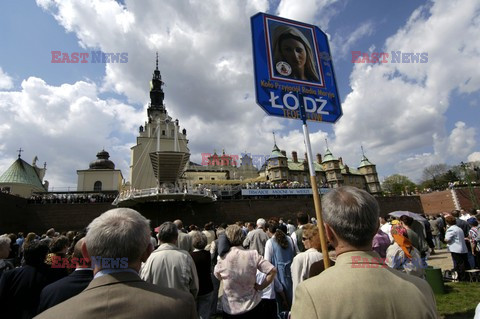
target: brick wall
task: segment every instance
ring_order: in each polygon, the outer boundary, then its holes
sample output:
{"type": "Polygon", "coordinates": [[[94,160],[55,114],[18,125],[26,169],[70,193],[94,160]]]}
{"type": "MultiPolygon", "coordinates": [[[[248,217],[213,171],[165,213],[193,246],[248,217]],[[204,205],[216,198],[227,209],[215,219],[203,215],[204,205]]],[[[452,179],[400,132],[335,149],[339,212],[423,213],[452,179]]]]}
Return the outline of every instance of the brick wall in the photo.
{"type": "Polygon", "coordinates": [[[465,210],[470,210],[473,208],[480,209],[480,206],[475,208],[472,202],[472,196],[475,196],[476,198],[477,205],[480,205],[480,192],[480,188],[474,188],[473,187],[472,192],[467,188],[464,188],[460,189],[456,189],[457,198],[459,202],[460,208],[467,209],[465,210]]]}
{"type": "Polygon", "coordinates": [[[402,210],[400,211],[409,211],[417,213],[423,213],[423,210],[419,196],[392,196],[390,197],[378,197],[377,199],[379,203],[380,209],[380,216],[387,216],[390,212],[402,210]]]}
{"type": "MultiPolygon", "coordinates": [[[[426,214],[435,214],[441,212],[448,212],[457,209],[455,205],[451,190],[445,190],[443,191],[435,192],[427,194],[421,194],[420,197],[423,208],[426,214]]],[[[472,194],[468,188],[454,189],[454,191],[456,194],[460,208],[468,210],[472,209],[474,205],[472,202],[472,194]]],[[[480,189],[477,188],[472,189],[474,196],[476,196],[477,203],[480,204],[480,189]]]]}
{"type": "Polygon", "coordinates": [[[8,194],[0,193],[0,235],[9,232],[17,232],[23,230],[25,223],[26,225],[28,208],[26,199],[8,194]]]}
{"type": "Polygon", "coordinates": [[[441,212],[447,211],[451,211],[455,209],[455,206],[452,194],[450,190],[443,190],[445,191],[434,192],[426,194],[421,194],[420,197],[423,208],[426,214],[437,214],[441,212]]]}
{"type": "Polygon", "coordinates": [[[114,208],[110,203],[85,203],[83,204],[30,204],[28,208],[28,219],[25,228],[29,231],[33,231],[39,234],[45,233],[50,227],[54,227],[56,231],[80,230],[86,227],[91,221],[102,213],[109,209],[114,208]]]}
{"type": "MultiPolygon", "coordinates": [[[[290,219],[295,220],[296,212],[303,210],[308,212],[311,216],[315,216],[313,198],[248,199],[227,201],[219,201],[211,203],[170,202],[164,203],[146,203],[133,207],[151,220],[154,227],[168,220],[172,221],[178,218],[182,219],[185,225],[195,224],[202,227],[206,222],[211,221],[217,224],[225,222],[232,223],[239,220],[246,221],[255,221],[260,217],[267,219],[271,217],[281,217],[285,220],[290,219]]],[[[26,232],[33,231],[39,234],[44,233],[48,228],[53,227],[58,231],[79,230],[85,227],[95,218],[105,211],[115,207],[108,203],[68,204],[27,204],[25,200],[20,200],[16,197],[11,196],[8,198],[0,197],[0,206],[2,210],[0,217],[0,233],[21,231],[26,232]],[[9,207],[8,212],[4,212],[3,207],[9,207]]],[[[394,210],[408,210],[416,212],[422,212],[419,198],[415,196],[407,196],[403,197],[378,197],[381,212],[383,216],[394,210]]]]}

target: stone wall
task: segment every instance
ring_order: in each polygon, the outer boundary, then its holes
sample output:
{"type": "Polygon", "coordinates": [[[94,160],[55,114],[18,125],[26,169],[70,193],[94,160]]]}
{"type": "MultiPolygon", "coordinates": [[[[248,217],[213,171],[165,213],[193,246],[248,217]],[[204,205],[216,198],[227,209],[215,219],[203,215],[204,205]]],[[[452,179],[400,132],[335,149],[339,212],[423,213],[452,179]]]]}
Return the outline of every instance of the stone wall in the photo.
{"type": "MultiPolygon", "coordinates": [[[[179,218],[183,220],[185,225],[195,224],[202,227],[207,221],[212,221],[216,224],[225,223],[232,223],[239,220],[246,221],[255,221],[260,217],[267,219],[271,217],[281,217],[285,220],[290,219],[295,220],[296,212],[303,210],[308,212],[311,217],[315,215],[313,199],[308,197],[300,198],[254,199],[232,200],[226,200],[209,203],[173,202],[161,203],[147,203],[132,207],[152,221],[152,227],[159,226],[162,222],[179,218]]],[[[0,217],[0,233],[21,231],[26,232],[34,231],[39,234],[45,233],[48,228],[53,227],[58,231],[79,230],[85,227],[95,218],[105,211],[114,207],[108,203],[62,204],[29,204],[23,199],[12,196],[1,196],[0,201],[1,212],[0,217]]],[[[383,217],[393,210],[408,210],[416,212],[422,212],[419,196],[407,196],[405,197],[379,197],[378,199],[383,217]]]]}
{"type": "Polygon", "coordinates": [[[23,230],[25,225],[27,221],[28,209],[27,200],[23,198],[3,193],[0,193],[0,234],[3,234],[7,232],[17,232],[23,230]]]}

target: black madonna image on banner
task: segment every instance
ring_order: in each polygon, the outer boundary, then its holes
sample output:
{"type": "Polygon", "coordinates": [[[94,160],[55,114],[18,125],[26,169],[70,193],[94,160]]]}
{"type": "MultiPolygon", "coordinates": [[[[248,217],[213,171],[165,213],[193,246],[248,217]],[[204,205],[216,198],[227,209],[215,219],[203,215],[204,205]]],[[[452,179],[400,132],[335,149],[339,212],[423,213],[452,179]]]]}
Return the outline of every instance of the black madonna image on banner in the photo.
{"type": "Polygon", "coordinates": [[[313,30],[310,28],[298,27],[294,25],[280,22],[275,20],[268,19],[268,25],[270,44],[270,58],[271,74],[273,74],[273,78],[284,79],[291,79],[297,82],[312,82],[323,85],[322,77],[320,75],[318,55],[313,42],[313,30]]]}

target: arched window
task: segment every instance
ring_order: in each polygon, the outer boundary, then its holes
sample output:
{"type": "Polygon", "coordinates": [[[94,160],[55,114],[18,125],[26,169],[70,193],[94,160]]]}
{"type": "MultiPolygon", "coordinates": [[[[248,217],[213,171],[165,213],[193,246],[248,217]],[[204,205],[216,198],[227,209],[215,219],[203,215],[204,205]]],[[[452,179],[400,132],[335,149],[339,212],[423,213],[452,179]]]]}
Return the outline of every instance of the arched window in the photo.
{"type": "Polygon", "coordinates": [[[101,191],[102,189],[102,182],[100,181],[96,181],[94,184],[94,191],[101,191]]]}

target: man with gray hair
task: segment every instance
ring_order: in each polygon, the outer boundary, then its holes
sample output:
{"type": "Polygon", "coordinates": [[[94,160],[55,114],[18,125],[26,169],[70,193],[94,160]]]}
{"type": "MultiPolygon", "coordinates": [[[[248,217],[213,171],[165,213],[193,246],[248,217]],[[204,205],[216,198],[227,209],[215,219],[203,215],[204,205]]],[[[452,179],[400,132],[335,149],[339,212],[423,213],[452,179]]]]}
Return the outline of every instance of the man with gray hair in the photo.
{"type": "Polygon", "coordinates": [[[330,191],[322,197],[323,218],[327,239],[334,247],[337,255],[336,264],[318,275],[300,283],[295,292],[295,299],[291,313],[292,318],[437,318],[435,297],[428,283],[424,280],[387,267],[378,254],[371,250],[373,238],[379,226],[379,207],[375,198],[365,191],[354,187],[344,186],[330,191]],[[349,302],[342,303],[338,300],[344,300],[349,302]]]}
{"type": "Polygon", "coordinates": [[[186,292],[190,292],[196,298],[199,288],[199,282],[194,261],[188,252],[177,247],[178,233],[177,226],[171,222],[166,222],[159,226],[158,238],[160,242],[160,246],[153,252],[143,265],[140,274],[141,278],[146,281],[161,287],[175,288],[186,292]]]}
{"type": "Polygon", "coordinates": [[[259,218],[256,223],[257,227],[255,230],[249,232],[243,242],[243,247],[253,250],[257,250],[260,255],[264,257],[265,247],[266,243],[269,238],[265,231],[265,226],[266,222],[264,218],[259,218]]]}
{"type": "Polygon", "coordinates": [[[143,318],[197,318],[194,299],[191,295],[177,290],[158,286],[142,281],[138,274],[142,262],[146,261],[153,249],[150,239],[150,233],[149,220],[134,210],[127,208],[116,208],[106,212],[92,221],[88,226],[85,241],[82,245],[83,256],[91,260],[94,274],[94,278],[85,290],[79,294],[41,313],[37,318],[62,318],[66,316],[70,318],[130,318],[134,317],[143,318]]]}

